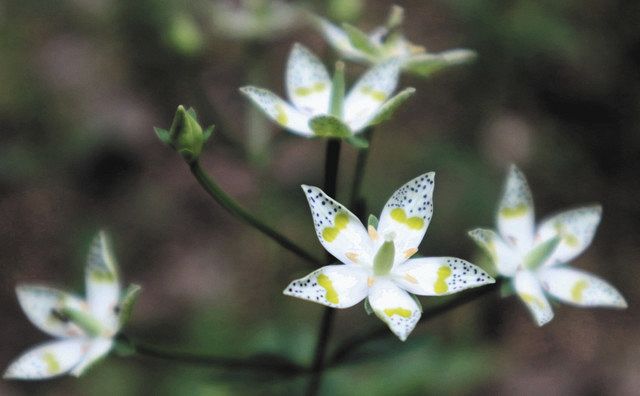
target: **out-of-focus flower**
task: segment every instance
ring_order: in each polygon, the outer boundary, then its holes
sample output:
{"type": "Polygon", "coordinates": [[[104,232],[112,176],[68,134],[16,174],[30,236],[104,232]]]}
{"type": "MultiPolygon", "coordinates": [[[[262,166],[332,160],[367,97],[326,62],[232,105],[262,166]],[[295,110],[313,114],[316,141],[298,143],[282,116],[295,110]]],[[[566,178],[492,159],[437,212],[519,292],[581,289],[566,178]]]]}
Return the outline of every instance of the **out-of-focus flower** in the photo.
{"type": "Polygon", "coordinates": [[[378,220],[372,215],[367,230],[358,218],[342,205],[329,197],[317,187],[302,186],[310,206],[317,235],[324,248],[343,264],[324,266],[303,278],[291,282],[284,291],[285,295],[301,298],[335,308],[349,308],[366,298],[365,307],[386,323],[394,334],[404,341],[416,325],[421,315],[421,307],[418,300],[412,295],[447,295],[469,288],[495,282],[483,270],[464,260],[451,257],[410,258],[417,252],[433,213],[432,197],[434,185],[434,173],[430,172],[408,182],[395,192],[387,202],[378,220]]]}
{"type": "Polygon", "coordinates": [[[19,285],[16,290],[20,305],[31,322],[38,328],[58,339],[34,347],[13,361],[4,373],[4,378],[33,380],[49,378],[69,373],[74,376],[80,376],[86,369],[108,353],[114,345],[114,337],[128,319],[133,305],[140,290],[140,286],[132,285],[123,293],[120,287],[117,265],[107,242],[106,236],[102,231],[95,239],[92,245],[85,269],[87,295],[85,301],[74,295],[49,287],[34,285],[19,285]]]}
{"type": "Polygon", "coordinates": [[[396,58],[400,63],[402,70],[415,75],[426,77],[437,71],[450,66],[467,63],[475,59],[476,55],[474,51],[466,49],[454,49],[436,53],[428,53],[424,47],[416,45],[406,39],[401,30],[404,13],[403,8],[393,5],[386,25],[378,27],[368,34],[349,24],[345,23],[342,29],[323,18],[317,18],[317,23],[326,40],[345,59],[367,64],[377,64],[396,58]]]}
{"type": "Polygon", "coordinates": [[[275,0],[243,0],[239,3],[226,0],[211,2],[211,13],[214,29],[221,34],[232,38],[245,40],[266,41],[273,40],[299,26],[302,20],[300,11],[295,7],[283,1],[275,0]]]}
{"type": "Polygon", "coordinates": [[[590,245],[601,218],[601,207],[597,205],[587,206],[560,213],[545,220],[536,228],[534,222],[534,212],[532,196],[524,175],[513,165],[507,177],[504,193],[497,214],[497,223],[498,233],[485,229],[472,230],[469,234],[491,257],[500,275],[512,279],[515,291],[526,305],[538,325],[542,326],[551,320],[554,314],[545,293],[565,303],[585,307],[593,307],[597,306],[619,308],[627,308],[626,301],[616,289],[603,280],[586,272],[570,268],[566,265],[590,245]]]}
{"type": "Polygon", "coordinates": [[[286,73],[286,83],[287,93],[292,103],[288,103],[270,91],[250,86],[241,88],[241,92],[251,99],[270,118],[292,132],[305,137],[317,137],[350,138],[368,126],[377,124],[389,118],[399,105],[416,91],[411,87],[390,98],[397,85],[399,69],[399,63],[395,60],[390,60],[376,66],[364,74],[356,83],[348,94],[344,96],[344,73],[342,64],[338,63],[333,81],[325,67],[315,55],[302,45],[295,43],[289,57],[286,73]]]}

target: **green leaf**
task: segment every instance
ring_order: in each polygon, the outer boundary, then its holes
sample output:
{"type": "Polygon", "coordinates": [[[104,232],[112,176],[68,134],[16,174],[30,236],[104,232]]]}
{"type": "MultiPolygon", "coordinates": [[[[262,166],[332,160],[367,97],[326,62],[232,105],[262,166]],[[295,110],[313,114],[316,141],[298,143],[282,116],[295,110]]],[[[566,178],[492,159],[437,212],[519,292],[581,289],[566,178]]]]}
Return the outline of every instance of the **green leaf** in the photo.
{"type": "Polygon", "coordinates": [[[369,142],[364,138],[360,136],[355,135],[351,135],[351,136],[346,137],[346,141],[352,145],[357,149],[361,150],[368,149],[369,145],[369,142]]]}
{"type": "Polygon", "coordinates": [[[368,125],[375,125],[385,121],[389,120],[398,108],[410,97],[414,94],[416,90],[411,87],[405,89],[388,100],[382,105],[372,120],[368,125]]]}
{"type": "Polygon", "coordinates": [[[136,284],[132,284],[128,286],[120,300],[119,305],[119,323],[121,327],[125,325],[129,320],[135,303],[142,289],[142,287],[136,284]]]}
{"type": "Polygon", "coordinates": [[[323,115],[312,118],[309,122],[309,126],[316,135],[320,137],[337,138],[344,138],[352,135],[350,128],[339,119],[337,117],[330,115],[323,115]]]}
{"type": "Polygon", "coordinates": [[[422,54],[413,56],[405,63],[404,68],[411,73],[416,74],[422,77],[426,77],[440,70],[450,66],[459,65],[471,62],[476,59],[476,53],[473,51],[465,49],[456,49],[436,54],[422,54]]]}
{"type": "Polygon", "coordinates": [[[374,57],[379,55],[379,51],[375,44],[372,42],[367,34],[355,27],[347,23],[344,23],[343,26],[344,31],[346,32],[353,47],[369,55],[374,57]]]}
{"type": "Polygon", "coordinates": [[[345,66],[343,62],[338,61],[335,66],[335,70],[332,82],[332,86],[331,93],[329,111],[330,115],[332,115],[340,119],[343,117],[343,113],[345,90],[345,79],[344,70],[345,66]]]}
{"type": "Polygon", "coordinates": [[[372,226],[377,229],[379,221],[377,217],[375,215],[371,214],[368,218],[368,225],[371,226],[372,226]]]}
{"type": "Polygon", "coordinates": [[[561,237],[557,236],[542,243],[538,245],[526,254],[523,261],[525,267],[532,270],[536,269],[546,261],[556,249],[561,241],[561,237]]]}

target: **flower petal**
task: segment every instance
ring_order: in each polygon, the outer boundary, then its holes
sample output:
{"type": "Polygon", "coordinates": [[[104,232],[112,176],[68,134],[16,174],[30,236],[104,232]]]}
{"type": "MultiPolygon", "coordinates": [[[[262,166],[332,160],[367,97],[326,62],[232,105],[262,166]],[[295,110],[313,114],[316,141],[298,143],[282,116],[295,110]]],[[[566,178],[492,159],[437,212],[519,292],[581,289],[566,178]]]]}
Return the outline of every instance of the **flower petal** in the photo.
{"type": "Polygon", "coordinates": [[[118,271],[116,261],[110,248],[108,240],[105,232],[100,232],[94,239],[91,246],[85,269],[85,275],[87,291],[87,301],[92,314],[105,328],[115,332],[118,327],[118,318],[116,310],[120,297],[120,285],[118,271]]]}
{"type": "Polygon", "coordinates": [[[350,60],[363,62],[368,60],[368,56],[364,53],[353,46],[346,32],[324,19],[318,18],[319,25],[322,33],[326,40],[334,49],[340,53],[342,57],[350,60]]]}
{"type": "Polygon", "coordinates": [[[389,120],[400,106],[415,93],[415,88],[410,87],[403,90],[388,100],[381,106],[367,123],[367,125],[376,125],[385,121],[389,120]]]}
{"type": "Polygon", "coordinates": [[[354,133],[358,132],[367,126],[369,121],[373,119],[380,108],[391,95],[396,88],[398,82],[399,70],[399,61],[393,59],[377,65],[364,74],[351,90],[345,99],[344,112],[344,119],[354,133]]]}
{"type": "Polygon", "coordinates": [[[596,230],[601,218],[601,206],[595,205],[566,211],[556,215],[542,222],[538,229],[536,236],[536,242],[543,242],[553,237],[560,236],[561,240],[554,252],[546,261],[544,265],[553,265],[566,263],[580,254],[589,246],[595,234],[596,230]]]}
{"type": "Polygon", "coordinates": [[[403,67],[408,71],[422,77],[426,77],[436,72],[449,66],[464,64],[473,61],[477,56],[475,52],[467,49],[453,49],[438,53],[425,53],[409,56],[405,62],[403,67]]]}
{"type": "Polygon", "coordinates": [[[398,264],[404,261],[417,251],[417,249],[425,234],[433,213],[432,195],[433,195],[435,172],[430,172],[419,176],[410,181],[395,191],[386,204],[381,214],[377,231],[380,236],[378,244],[382,243],[387,236],[395,234],[394,240],[396,256],[394,263],[398,264]]]}
{"type": "Polygon", "coordinates": [[[309,186],[301,185],[305,193],[311,210],[315,228],[318,238],[327,251],[343,263],[372,263],[372,253],[371,240],[366,230],[358,218],[342,205],[328,196],[320,188],[309,186]]]}
{"type": "Polygon", "coordinates": [[[37,327],[48,334],[58,337],[67,337],[84,335],[84,331],[74,323],[68,320],[60,313],[62,309],[67,308],[88,312],[88,306],[84,301],[75,296],[49,287],[23,284],[16,287],[16,292],[20,305],[30,321],[37,327]]]}
{"type": "Polygon", "coordinates": [[[310,137],[314,135],[309,126],[310,114],[305,114],[294,108],[279,97],[273,93],[267,90],[250,86],[240,88],[241,92],[250,99],[270,118],[286,129],[301,136],[310,137]]]}
{"type": "Polygon", "coordinates": [[[4,379],[24,379],[29,380],[46,379],[67,373],[80,362],[88,345],[87,340],[78,338],[73,339],[57,340],[39,345],[29,350],[13,361],[4,373],[4,379]]]}
{"type": "Polygon", "coordinates": [[[113,339],[109,338],[96,338],[91,340],[81,362],[71,370],[71,375],[78,377],[84,373],[88,369],[92,366],[100,359],[104,357],[111,349],[113,345],[113,339]]]}
{"type": "Polygon", "coordinates": [[[569,268],[544,268],[539,271],[538,276],[542,284],[543,288],[555,297],[566,303],[579,306],[588,307],[603,307],[626,308],[627,304],[624,298],[618,290],[602,279],[583,271],[569,268]]]}
{"type": "Polygon", "coordinates": [[[371,307],[378,317],[387,324],[393,333],[403,341],[407,338],[416,325],[421,316],[421,312],[420,308],[416,302],[407,292],[403,290],[391,281],[383,278],[377,278],[374,283],[370,288],[368,300],[371,307]]]}
{"type": "Polygon", "coordinates": [[[393,269],[394,280],[404,289],[411,293],[419,295],[447,295],[471,288],[493,283],[496,281],[480,268],[464,260],[452,257],[431,257],[411,259],[393,269]]]}
{"type": "Polygon", "coordinates": [[[521,260],[513,249],[505,243],[499,235],[492,230],[478,228],[469,232],[469,236],[490,256],[498,272],[502,275],[510,277],[513,276],[517,268],[521,263],[521,260]]]}
{"type": "Polygon", "coordinates": [[[325,67],[319,59],[309,50],[301,44],[296,43],[291,51],[287,65],[286,76],[286,84],[288,96],[294,105],[298,108],[314,115],[321,114],[327,114],[329,109],[329,103],[331,92],[331,79],[325,67]]]}
{"type": "Polygon", "coordinates": [[[505,185],[503,195],[498,209],[497,220],[498,229],[500,234],[507,243],[515,247],[524,255],[531,247],[533,243],[534,227],[534,212],[532,196],[526,180],[521,171],[514,164],[510,168],[505,185]]]}
{"type": "Polygon", "coordinates": [[[283,292],[286,295],[311,301],[335,308],[347,308],[352,306],[363,300],[367,296],[368,288],[367,284],[368,272],[364,269],[354,265],[348,264],[346,265],[331,265],[323,267],[317,270],[305,277],[291,282],[283,292]]]}
{"type": "Polygon", "coordinates": [[[529,271],[519,271],[514,278],[514,286],[517,293],[529,310],[538,326],[542,326],[551,320],[554,315],[551,307],[543,292],[538,279],[529,271]]]}

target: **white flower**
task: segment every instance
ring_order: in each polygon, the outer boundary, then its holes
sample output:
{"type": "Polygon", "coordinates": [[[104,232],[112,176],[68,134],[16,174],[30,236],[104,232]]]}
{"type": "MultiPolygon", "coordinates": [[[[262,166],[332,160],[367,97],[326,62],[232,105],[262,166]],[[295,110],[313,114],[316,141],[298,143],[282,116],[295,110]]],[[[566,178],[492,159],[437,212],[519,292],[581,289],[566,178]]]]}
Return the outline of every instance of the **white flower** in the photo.
{"type": "Polygon", "coordinates": [[[295,43],[289,57],[286,73],[286,83],[287,93],[292,103],[290,105],[270,91],[250,86],[241,88],[241,92],[251,99],[267,116],[292,132],[305,137],[322,136],[347,138],[361,131],[366,127],[386,120],[396,108],[414,92],[414,88],[408,88],[390,99],[390,96],[396,88],[398,80],[398,62],[392,60],[379,65],[370,70],[361,78],[344,98],[344,83],[343,72],[338,66],[336,71],[337,77],[332,81],[327,70],[317,57],[302,45],[295,43]]]}
{"type": "Polygon", "coordinates": [[[343,264],[325,266],[305,277],[294,281],[284,290],[284,294],[336,308],[348,308],[367,298],[371,309],[401,340],[405,340],[417,323],[421,315],[419,303],[410,293],[418,295],[443,295],[494,282],[486,273],[476,266],[461,259],[450,257],[409,258],[416,253],[426,231],[433,212],[432,197],[434,185],[434,173],[426,173],[412,180],[396,191],[386,203],[377,226],[370,221],[368,229],[348,210],[316,187],[302,186],[310,206],[318,238],[327,251],[343,264]]]}
{"type": "Polygon", "coordinates": [[[377,64],[393,59],[399,60],[401,68],[410,73],[425,77],[436,71],[448,66],[466,63],[475,59],[475,52],[467,49],[453,49],[438,53],[427,53],[424,47],[415,45],[406,39],[400,31],[400,26],[403,20],[403,9],[398,6],[393,6],[387,24],[376,28],[368,34],[348,24],[344,24],[342,29],[322,18],[317,18],[320,29],[328,43],[343,57],[356,62],[368,64],[377,64]]]}
{"type": "Polygon", "coordinates": [[[128,317],[134,300],[140,288],[134,285],[129,288],[122,299],[116,263],[108,247],[105,234],[101,232],[93,242],[86,266],[86,277],[87,299],[83,300],[73,295],[46,286],[28,285],[19,285],[16,290],[20,305],[31,322],[37,327],[58,339],[34,347],[13,361],[4,373],[4,378],[33,380],[49,378],[68,373],[74,376],[79,376],[91,365],[110,351],[114,342],[114,337],[128,317]]]}
{"type": "Polygon", "coordinates": [[[491,230],[477,229],[469,233],[472,238],[489,253],[498,271],[504,277],[512,278],[515,291],[526,305],[540,327],[551,320],[554,314],[544,292],[563,302],[577,306],[588,307],[600,306],[605,307],[626,308],[627,304],[619,292],[605,281],[588,273],[568,267],[566,264],[581,253],[590,245],[601,217],[601,207],[597,205],[587,206],[563,212],[547,219],[535,229],[533,202],[531,193],[524,176],[516,167],[512,166],[507,177],[504,193],[498,209],[497,220],[498,233],[491,230]]]}

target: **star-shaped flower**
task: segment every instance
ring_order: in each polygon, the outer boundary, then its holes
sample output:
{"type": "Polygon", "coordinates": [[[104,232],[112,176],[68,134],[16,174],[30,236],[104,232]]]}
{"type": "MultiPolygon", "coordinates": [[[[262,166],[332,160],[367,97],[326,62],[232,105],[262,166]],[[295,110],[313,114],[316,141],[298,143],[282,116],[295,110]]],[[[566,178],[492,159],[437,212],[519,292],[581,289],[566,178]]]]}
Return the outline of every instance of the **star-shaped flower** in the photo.
{"type": "Polygon", "coordinates": [[[423,295],[446,295],[469,288],[495,282],[483,270],[464,260],[451,257],[410,258],[416,253],[426,231],[433,212],[432,196],[434,185],[434,173],[426,173],[412,180],[396,191],[387,202],[381,214],[379,222],[372,216],[367,230],[358,218],[342,205],[329,197],[317,187],[302,186],[310,206],[318,238],[327,251],[343,264],[325,266],[302,278],[291,282],[283,292],[287,295],[308,300],[335,308],[348,308],[367,298],[365,306],[386,323],[394,334],[404,341],[416,325],[421,315],[421,308],[417,299],[409,293],[423,295]]]}
{"type": "Polygon", "coordinates": [[[323,18],[317,19],[320,29],[328,43],[343,57],[356,62],[368,64],[377,64],[393,59],[399,60],[404,71],[419,76],[426,77],[434,72],[449,66],[466,63],[475,59],[475,52],[467,49],[453,49],[438,53],[428,53],[424,47],[415,45],[406,39],[401,30],[404,11],[400,6],[393,6],[388,20],[385,26],[379,26],[368,34],[349,24],[343,24],[343,30],[323,18]]]}
{"type": "Polygon", "coordinates": [[[601,218],[601,206],[595,205],[582,207],[560,213],[545,220],[536,228],[534,222],[534,212],[532,196],[524,175],[513,165],[507,177],[504,193],[498,209],[497,220],[498,233],[485,229],[477,229],[470,232],[470,236],[490,255],[500,275],[512,279],[515,291],[526,305],[540,327],[551,320],[555,316],[545,293],[567,304],[585,307],[593,307],[597,306],[619,308],[626,308],[627,304],[619,292],[605,281],[586,272],[570,268],[567,264],[590,245],[601,218]]]}
{"type": "Polygon", "coordinates": [[[393,60],[381,64],[368,71],[364,76],[359,79],[348,94],[344,97],[344,73],[342,63],[337,64],[335,77],[331,79],[327,70],[318,58],[301,44],[295,44],[289,56],[286,73],[286,89],[292,104],[287,103],[275,94],[267,90],[250,86],[239,89],[249,98],[270,118],[293,133],[306,137],[318,136],[344,138],[350,138],[368,126],[379,123],[389,118],[393,111],[416,90],[409,88],[390,98],[398,83],[399,63],[393,60]]]}
{"type": "Polygon", "coordinates": [[[87,299],[83,300],[76,296],[50,287],[34,285],[19,285],[16,290],[20,305],[31,322],[41,330],[57,338],[32,348],[12,362],[4,374],[4,378],[33,380],[49,378],[68,373],[74,376],[79,376],[90,366],[110,351],[114,343],[114,337],[129,316],[135,299],[141,288],[132,284],[122,296],[116,263],[108,247],[105,234],[101,232],[93,242],[86,266],[86,277],[87,299]]]}

